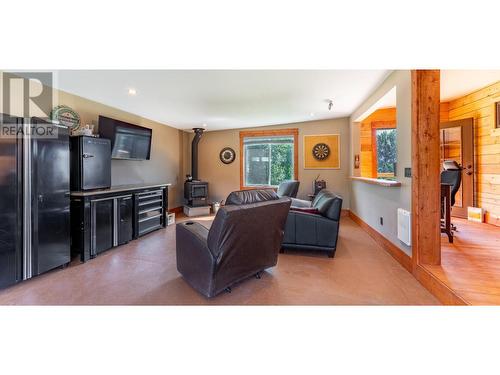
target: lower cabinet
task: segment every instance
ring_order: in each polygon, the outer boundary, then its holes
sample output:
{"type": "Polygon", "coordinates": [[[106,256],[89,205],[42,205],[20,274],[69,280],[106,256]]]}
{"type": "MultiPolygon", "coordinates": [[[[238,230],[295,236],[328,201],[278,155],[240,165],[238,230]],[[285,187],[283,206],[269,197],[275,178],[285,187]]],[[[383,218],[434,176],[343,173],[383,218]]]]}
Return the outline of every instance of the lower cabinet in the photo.
{"type": "Polygon", "coordinates": [[[92,240],[90,252],[92,257],[113,247],[114,207],[114,199],[107,199],[105,200],[97,200],[91,201],[91,234],[92,240]]]}
{"type": "Polygon", "coordinates": [[[117,200],[118,214],[117,212],[118,226],[118,236],[117,234],[118,241],[118,245],[125,244],[133,239],[133,209],[134,209],[132,196],[121,197],[117,200]]]}
{"type": "Polygon", "coordinates": [[[158,191],[154,191],[135,193],[136,209],[137,214],[136,219],[137,237],[141,236],[164,226],[165,220],[164,199],[165,201],[164,192],[160,190],[158,191]]]}
{"type": "Polygon", "coordinates": [[[111,197],[100,199],[95,199],[90,201],[91,207],[91,231],[92,235],[91,252],[91,256],[94,256],[113,247],[127,243],[133,238],[133,207],[132,194],[128,195],[111,197]]]}
{"type": "Polygon", "coordinates": [[[72,193],[71,206],[71,243],[72,255],[79,254],[82,262],[92,258],[105,251],[128,242],[154,230],[165,227],[168,197],[167,188],[135,192],[105,193],[72,193]]]}

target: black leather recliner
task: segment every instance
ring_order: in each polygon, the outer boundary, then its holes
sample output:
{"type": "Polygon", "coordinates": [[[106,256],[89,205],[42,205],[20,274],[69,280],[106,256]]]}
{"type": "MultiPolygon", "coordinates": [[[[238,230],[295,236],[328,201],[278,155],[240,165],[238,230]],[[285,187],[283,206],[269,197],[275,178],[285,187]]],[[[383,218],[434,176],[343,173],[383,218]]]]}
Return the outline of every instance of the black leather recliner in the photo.
{"type": "Polygon", "coordinates": [[[223,291],[235,283],[276,265],[279,252],[283,238],[285,223],[291,202],[290,198],[279,198],[273,190],[254,190],[231,193],[226,200],[226,205],[220,208],[209,230],[198,222],[189,221],[177,224],[176,229],[176,244],[177,268],[187,282],[196,290],[207,297],[212,297],[223,291]]]}
{"type": "Polygon", "coordinates": [[[299,181],[295,180],[286,180],[288,181],[283,181],[279,186],[277,190],[277,195],[280,197],[288,197],[295,198],[297,195],[300,183],[299,181]]]}
{"type": "Polygon", "coordinates": [[[342,205],[342,198],[327,190],[321,190],[312,202],[296,199],[292,199],[292,205],[286,222],[285,231],[285,235],[281,249],[291,249],[318,250],[328,252],[329,257],[334,257],[336,249],[342,205]]]}

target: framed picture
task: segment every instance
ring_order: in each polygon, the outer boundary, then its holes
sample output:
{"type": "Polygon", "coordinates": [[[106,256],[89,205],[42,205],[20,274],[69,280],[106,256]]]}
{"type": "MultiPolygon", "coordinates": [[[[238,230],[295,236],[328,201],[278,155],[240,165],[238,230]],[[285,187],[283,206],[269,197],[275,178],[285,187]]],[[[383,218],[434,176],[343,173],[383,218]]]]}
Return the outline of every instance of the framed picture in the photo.
{"type": "Polygon", "coordinates": [[[340,134],[322,134],[320,135],[304,135],[304,169],[340,169],[340,134]]]}

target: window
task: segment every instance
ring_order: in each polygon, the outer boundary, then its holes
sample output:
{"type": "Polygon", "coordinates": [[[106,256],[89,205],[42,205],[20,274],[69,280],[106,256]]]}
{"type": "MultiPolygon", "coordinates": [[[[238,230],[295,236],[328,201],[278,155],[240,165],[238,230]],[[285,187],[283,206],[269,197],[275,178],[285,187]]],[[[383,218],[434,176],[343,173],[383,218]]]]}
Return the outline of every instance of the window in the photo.
{"type": "Polygon", "coordinates": [[[359,148],[353,149],[355,156],[360,155],[354,166],[353,175],[369,178],[382,179],[395,179],[397,156],[397,103],[396,87],[394,86],[387,92],[366,112],[356,119],[357,124],[359,128],[355,127],[353,135],[357,136],[359,133],[359,148]]]}
{"type": "Polygon", "coordinates": [[[297,129],[283,129],[285,130],[245,132],[240,132],[240,139],[241,154],[240,166],[241,170],[240,179],[241,188],[249,188],[265,186],[276,187],[284,180],[297,179],[297,139],[298,133],[297,129]]]}
{"type": "Polygon", "coordinates": [[[397,148],[396,144],[397,140],[397,130],[394,128],[379,128],[375,129],[374,128],[376,144],[376,161],[377,165],[376,169],[377,173],[377,178],[390,178],[395,176],[397,157],[397,148]]]}

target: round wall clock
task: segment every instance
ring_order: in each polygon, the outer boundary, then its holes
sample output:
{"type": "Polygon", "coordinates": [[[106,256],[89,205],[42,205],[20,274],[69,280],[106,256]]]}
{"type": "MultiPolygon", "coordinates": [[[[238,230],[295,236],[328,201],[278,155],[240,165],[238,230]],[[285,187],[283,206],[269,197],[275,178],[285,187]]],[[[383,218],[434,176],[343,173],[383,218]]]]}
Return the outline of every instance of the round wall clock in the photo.
{"type": "Polygon", "coordinates": [[[235,152],[232,148],[228,147],[226,147],[222,149],[219,156],[221,161],[225,164],[230,164],[234,161],[236,156],[235,152]]]}
{"type": "Polygon", "coordinates": [[[313,155],[316,160],[324,160],[328,157],[330,153],[330,149],[328,145],[324,143],[318,143],[313,147],[312,152],[313,155]]]}

